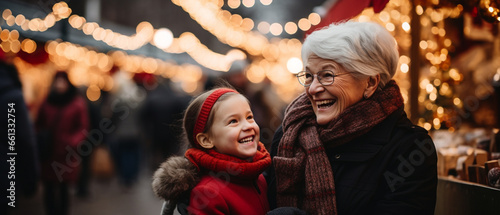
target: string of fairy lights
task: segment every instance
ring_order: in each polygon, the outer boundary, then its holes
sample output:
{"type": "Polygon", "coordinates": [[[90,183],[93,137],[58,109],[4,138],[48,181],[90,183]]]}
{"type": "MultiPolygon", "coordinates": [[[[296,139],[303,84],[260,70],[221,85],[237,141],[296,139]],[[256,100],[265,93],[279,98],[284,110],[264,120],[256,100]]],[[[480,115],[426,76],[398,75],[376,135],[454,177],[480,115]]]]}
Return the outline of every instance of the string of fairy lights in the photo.
{"type": "Polygon", "coordinates": [[[463,5],[458,5],[455,7],[444,8],[424,7],[418,4],[414,9],[409,1],[390,1],[384,10],[377,15],[373,14],[373,10],[365,10],[355,19],[359,21],[375,21],[386,27],[386,29],[394,35],[400,48],[400,56],[398,70],[394,78],[400,86],[405,103],[408,103],[409,90],[411,86],[409,80],[408,72],[411,59],[408,54],[412,42],[410,33],[411,31],[411,13],[413,9],[420,17],[422,36],[419,46],[424,58],[430,65],[420,71],[422,75],[419,83],[420,93],[418,99],[419,103],[425,110],[420,112],[421,117],[418,120],[418,124],[428,130],[446,128],[453,132],[456,129],[451,121],[456,109],[462,108],[463,101],[454,94],[453,88],[463,80],[463,76],[459,70],[450,66],[450,49],[454,49],[451,39],[447,38],[447,33],[445,29],[445,20],[449,18],[456,18],[463,14],[463,5]],[[440,102],[446,99],[451,102],[446,103],[440,102]]]}
{"type": "MultiPolygon", "coordinates": [[[[56,3],[49,14],[43,18],[28,19],[22,14],[15,15],[8,9],[3,10],[2,17],[8,26],[18,25],[24,31],[45,31],[54,26],[56,22],[66,18],[72,27],[110,46],[123,50],[106,53],[100,53],[90,48],[62,41],[48,41],[44,47],[49,56],[50,62],[60,69],[65,69],[72,72],[72,80],[77,84],[88,85],[87,97],[97,99],[99,90],[110,90],[114,84],[109,71],[115,66],[132,74],[142,72],[163,76],[182,83],[182,87],[186,92],[193,93],[200,89],[203,76],[202,68],[194,65],[182,65],[149,57],[129,55],[124,51],[137,49],[149,43],[168,53],[187,53],[202,66],[219,71],[227,71],[233,61],[251,58],[246,74],[249,82],[260,83],[266,79],[270,80],[277,92],[285,101],[289,101],[302,91],[292,74],[303,69],[300,58],[301,40],[278,38],[285,33],[294,35],[298,30],[305,31],[322,20],[317,13],[311,13],[306,17],[294,22],[276,23],[261,22],[257,24],[252,20],[224,9],[224,4],[232,10],[243,6],[249,8],[257,4],[256,0],[219,0],[171,0],[174,4],[180,7],[205,29],[212,34],[220,41],[234,48],[225,54],[215,53],[200,42],[196,35],[185,31],[176,39],[168,28],[155,29],[149,22],[142,22],[137,25],[135,35],[128,36],[103,28],[97,22],[87,22],[85,17],[74,14],[65,2],[56,3]],[[265,35],[275,36],[269,39],[265,35]]],[[[353,20],[378,22],[394,35],[400,48],[399,66],[395,78],[400,86],[405,102],[407,104],[410,86],[408,74],[410,62],[409,51],[412,42],[410,34],[411,13],[414,9],[420,18],[423,34],[422,40],[418,44],[428,65],[419,83],[420,93],[418,101],[430,115],[421,117],[417,123],[428,130],[446,128],[454,130],[450,120],[454,108],[460,108],[464,102],[454,94],[453,88],[464,79],[459,70],[450,66],[450,53],[453,48],[452,40],[447,37],[444,21],[449,18],[455,18],[463,15],[463,6],[449,7],[412,6],[411,2],[407,0],[388,1],[384,10],[376,15],[371,8],[366,9],[353,20]],[[437,103],[440,97],[448,98],[453,106],[437,103]]],[[[37,49],[36,42],[28,38],[21,39],[18,30],[3,29],[0,33],[0,46],[4,52],[20,52],[32,53],[37,49]]],[[[34,71],[38,68],[16,59],[20,72],[34,71]]],[[[262,5],[270,5],[273,0],[259,0],[262,5]]]]}
{"type": "MultiPolygon", "coordinates": [[[[111,46],[125,50],[133,50],[138,48],[148,42],[167,52],[174,53],[179,53],[186,52],[201,65],[214,70],[227,71],[233,61],[246,58],[246,55],[241,51],[237,49],[230,50],[226,55],[217,54],[208,49],[205,45],[201,44],[195,35],[189,32],[182,33],[178,38],[173,38],[171,32],[165,28],[155,29],[147,22],[139,23],[136,29],[136,34],[129,36],[124,35],[114,32],[110,29],[101,28],[98,23],[92,22],[87,22],[84,17],[79,16],[75,14],[71,15],[71,10],[65,2],[59,2],[52,7],[53,11],[44,18],[27,19],[23,14],[14,15],[10,9],[5,9],[2,13],[2,17],[8,26],[19,25],[23,30],[38,31],[43,32],[54,26],[56,22],[67,18],[71,26],[94,38],[95,40],[102,41],[111,46]],[[164,40],[154,40],[161,34],[171,36],[170,42],[165,42],[165,36],[161,37],[164,40]],[[154,31],[154,35],[150,34],[154,31]]],[[[27,37],[23,42],[19,42],[19,32],[15,30],[2,29],[3,38],[1,46],[4,52],[11,52],[16,53],[22,50],[28,53],[32,53],[37,48],[35,42],[27,37]]],[[[258,67],[254,66],[250,66],[249,79],[253,82],[262,82],[266,77],[277,82],[283,81],[282,76],[288,76],[288,72],[282,67],[275,66],[263,61],[258,64],[258,67]],[[277,68],[280,73],[269,72],[268,68],[277,68]]],[[[95,51],[70,48],[56,56],[54,52],[46,51],[50,54],[51,59],[58,67],[67,66],[66,68],[60,68],[70,70],[82,64],[74,64],[73,59],[93,58],[95,51]]],[[[299,54],[301,43],[298,39],[285,39],[278,42],[271,47],[267,48],[261,48],[256,55],[263,55],[269,58],[276,59],[280,49],[282,50],[293,49],[299,54]]],[[[126,67],[124,65],[125,71],[133,72],[150,71],[146,68],[130,66],[126,67]]],[[[194,92],[195,87],[185,87],[194,85],[183,83],[183,88],[186,92],[194,92]]],[[[265,46],[268,42],[265,37],[259,37],[265,46]]],[[[149,65],[148,63],[134,63],[131,61],[130,65],[149,65]]],[[[144,62],[149,59],[142,57],[137,57],[136,60],[140,58],[144,62]]],[[[223,17],[228,13],[221,12],[218,16],[223,17]]],[[[196,68],[197,72],[202,69],[191,65],[191,69],[196,68]]],[[[60,47],[68,46],[68,43],[61,43],[60,47]]],[[[81,71],[86,70],[78,67],[76,70],[81,71]]],[[[87,80],[80,78],[76,78],[73,80],[87,80]]],[[[97,69],[102,70],[110,66],[97,69]]],[[[92,83],[82,83],[88,85],[92,85],[92,83]]],[[[297,58],[294,58],[295,61],[301,61],[297,58]]],[[[100,55],[100,58],[108,54],[100,55]]],[[[45,48],[47,50],[47,44],[45,48]]]]}
{"type": "Polygon", "coordinates": [[[424,57],[431,64],[427,72],[428,76],[423,78],[419,83],[421,90],[418,100],[425,108],[425,112],[429,113],[427,117],[424,113],[423,117],[419,119],[419,124],[428,130],[432,128],[439,129],[443,126],[452,131],[456,130],[450,122],[450,117],[454,108],[453,106],[461,107],[462,103],[461,99],[457,97],[453,92],[453,88],[463,80],[463,75],[456,69],[451,67],[450,50],[453,48],[451,40],[447,37],[447,33],[445,29],[445,19],[450,18],[456,18],[461,15],[463,8],[461,4],[454,8],[443,8],[438,10],[431,8],[424,9],[421,7],[416,7],[417,14],[421,15],[421,21],[424,31],[431,31],[427,38],[423,38],[418,45],[425,53],[424,57]],[[451,102],[437,102],[438,97],[443,98],[439,101],[447,100],[451,102]]]}
{"type": "MultiPolygon", "coordinates": [[[[228,0],[227,3],[228,6],[232,9],[236,9],[243,5],[244,6],[248,8],[249,8],[253,7],[256,3],[256,1],[254,0],[228,0]]],[[[273,0],[260,0],[260,3],[265,6],[267,6],[273,3],[273,0]]]]}
{"type": "Polygon", "coordinates": [[[19,26],[25,31],[29,30],[43,32],[54,26],[56,22],[60,21],[60,20],[68,18],[72,11],[65,2],[60,2],[53,5],[52,12],[48,13],[42,20],[41,18],[27,19],[23,14],[19,14],[15,16],[12,13],[10,9],[5,9],[2,13],[2,17],[5,21],[7,25],[12,26],[15,24],[19,26]]]}
{"type": "MultiPolygon", "coordinates": [[[[265,34],[271,34],[274,36],[279,36],[285,33],[292,35],[296,34],[299,29],[304,32],[310,29],[311,27],[320,23],[321,19],[320,15],[312,11],[307,17],[302,18],[295,22],[291,21],[284,23],[271,23],[264,21],[257,24],[257,29],[260,33],[265,34]]],[[[232,9],[237,9],[242,5],[248,8],[252,8],[255,4],[255,0],[227,0],[227,6],[232,9]]],[[[249,26],[247,29],[251,30],[256,28],[253,20],[248,18],[243,18],[242,21],[246,23],[242,26],[249,26]],[[255,26],[251,29],[250,26],[255,26]]],[[[272,2],[272,0],[261,0],[261,5],[270,5],[272,2]]],[[[233,19],[239,20],[238,14],[234,14],[235,18],[233,19]]],[[[237,24],[240,21],[236,21],[237,24]]]]}
{"type": "Polygon", "coordinates": [[[148,22],[142,22],[137,25],[136,30],[136,34],[129,36],[118,33],[111,30],[103,28],[96,22],[87,22],[85,18],[75,14],[71,15],[72,11],[65,2],[59,2],[54,5],[51,12],[44,18],[26,19],[23,14],[13,15],[10,9],[4,9],[2,16],[8,26],[18,25],[24,30],[38,31],[43,32],[52,27],[60,20],[68,18],[68,21],[73,28],[80,30],[85,34],[92,36],[95,40],[103,42],[112,47],[124,50],[136,50],[149,42],[165,52],[183,53],[184,52],[190,55],[201,65],[207,68],[218,71],[227,71],[233,61],[245,59],[244,53],[235,49],[229,51],[226,55],[215,53],[199,42],[198,38],[192,38],[194,34],[184,34],[180,36],[186,36],[174,40],[172,32],[166,28],[156,29],[148,22]],[[168,49],[175,41],[174,47],[180,47],[180,49],[168,49]],[[193,45],[186,46],[185,43],[192,43],[193,45]],[[200,52],[206,58],[202,58],[200,52]],[[189,49],[182,49],[187,46],[189,49]]]}
{"type": "MultiPolygon", "coordinates": [[[[95,40],[103,42],[110,46],[124,50],[135,50],[143,46],[149,42],[165,52],[176,53],[186,52],[194,59],[203,66],[210,69],[220,71],[227,71],[233,61],[245,59],[244,53],[232,50],[225,55],[215,53],[199,42],[198,38],[193,38],[193,34],[180,34],[185,37],[173,38],[172,32],[166,28],[156,29],[148,22],[142,22],[137,25],[136,30],[136,35],[128,36],[100,27],[98,23],[94,22],[87,22],[85,18],[75,14],[71,15],[72,11],[65,2],[58,2],[53,7],[53,11],[43,19],[37,18],[30,20],[25,18],[24,14],[13,15],[9,9],[4,10],[2,14],[3,18],[9,26],[16,24],[24,30],[39,31],[43,32],[54,26],[56,22],[68,18],[68,21],[73,28],[80,30],[87,35],[91,35],[95,40]],[[195,42],[196,45],[188,46],[190,50],[182,50],[187,45],[182,45],[183,41],[195,42]],[[169,49],[170,46],[176,47],[169,49]]],[[[260,22],[257,27],[260,32],[264,34],[270,33],[278,37],[284,31],[290,34],[295,34],[298,28],[304,31],[308,30],[311,26],[319,23],[320,19],[319,15],[315,13],[311,13],[308,19],[304,18],[300,19],[296,25],[294,22],[288,22],[283,26],[277,23],[260,22]]],[[[237,25],[245,31],[251,31],[254,27],[253,20],[246,18],[242,18],[237,14],[231,14],[225,10],[221,10],[219,14],[220,18],[224,21],[237,25]]],[[[243,1],[241,3],[248,7],[252,7],[255,2],[243,1]]],[[[232,40],[232,46],[242,43],[241,38],[240,41],[232,40]]],[[[234,2],[239,2],[241,1],[229,1],[228,4],[237,9],[234,2]]],[[[273,1],[267,1],[263,0],[262,5],[268,5],[273,1]]],[[[224,1],[214,1],[220,5],[224,1]]]]}

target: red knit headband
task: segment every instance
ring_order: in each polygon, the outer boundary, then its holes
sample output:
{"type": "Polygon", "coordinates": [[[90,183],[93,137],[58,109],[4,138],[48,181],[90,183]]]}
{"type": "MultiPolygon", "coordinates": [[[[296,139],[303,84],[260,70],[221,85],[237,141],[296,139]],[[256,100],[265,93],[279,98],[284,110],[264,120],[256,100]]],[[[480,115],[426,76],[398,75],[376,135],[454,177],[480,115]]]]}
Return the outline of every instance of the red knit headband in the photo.
{"type": "Polygon", "coordinates": [[[197,133],[202,133],[205,127],[210,113],[212,108],[218,99],[224,94],[230,92],[238,93],[237,91],[227,88],[220,88],[211,93],[204,102],[202,106],[199,114],[197,118],[196,123],[194,127],[193,136],[195,143],[199,144],[196,138],[197,133]]]}

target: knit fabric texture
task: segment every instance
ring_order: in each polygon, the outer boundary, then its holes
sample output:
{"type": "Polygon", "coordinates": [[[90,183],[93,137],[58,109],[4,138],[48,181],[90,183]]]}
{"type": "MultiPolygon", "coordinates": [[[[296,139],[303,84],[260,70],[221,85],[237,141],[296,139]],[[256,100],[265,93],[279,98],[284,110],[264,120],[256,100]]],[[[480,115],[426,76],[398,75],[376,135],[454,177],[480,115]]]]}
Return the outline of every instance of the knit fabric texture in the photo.
{"type": "Polygon", "coordinates": [[[370,98],[362,100],[344,110],[341,114],[326,125],[318,125],[308,96],[304,92],[290,104],[286,110],[283,125],[284,133],[279,145],[277,154],[273,159],[277,181],[277,201],[278,207],[291,206],[305,210],[310,214],[337,214],[334,177],[325,149],[329,147],[336,147],[364,134],[399,108],[403,106],[403,100],[398,85],[392,80],[381,90],[377,90],[370,98]]]}
{"type": "Polygon", "coordinates": [[[212,108],[218,99],[224,94],[230,92],[239,93],[234,90],[227,88],[220,88],[211,93],[204,102],[200,110],[200,112],[197,118],[194,129],[193,130],[193,138],[196,143],[197,147],[199,144],[196,137],[197,133],[202,133],[204,130],[210,113],[212,108]]]}
{"type": "Polygon", "coordinates": [[[256,179],[271,163],[270,155],[263,144],[259,141],[257,151],[252,161],[244,160],[230,155],[222,154],[212,149],[205,149],[191,148],[186,151],[185,156],[188,160],[196,166],[199,171],[203,172],[208,171],[212,171],[215,173],[228,173],[230,176],[247,180],[252,179],[256,179]]]}

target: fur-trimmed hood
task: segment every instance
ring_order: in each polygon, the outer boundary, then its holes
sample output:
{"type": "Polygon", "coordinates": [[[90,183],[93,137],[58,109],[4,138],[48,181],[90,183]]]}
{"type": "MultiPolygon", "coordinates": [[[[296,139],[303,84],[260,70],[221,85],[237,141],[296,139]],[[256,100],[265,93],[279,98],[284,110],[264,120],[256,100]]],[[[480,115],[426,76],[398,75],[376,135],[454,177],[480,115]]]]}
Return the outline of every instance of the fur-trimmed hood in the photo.
{"type": "Polygon", "coordinates": [[[197,169],[191,162],[184,157],[178,156],[172,156],[162,163],[155,173],[154,173],[152,185],[153,190],[157,196],[166,200],[167,201],[174,201],[178,200],[181,196],[192,189],[199,181],[199,177],[197,169]]]}

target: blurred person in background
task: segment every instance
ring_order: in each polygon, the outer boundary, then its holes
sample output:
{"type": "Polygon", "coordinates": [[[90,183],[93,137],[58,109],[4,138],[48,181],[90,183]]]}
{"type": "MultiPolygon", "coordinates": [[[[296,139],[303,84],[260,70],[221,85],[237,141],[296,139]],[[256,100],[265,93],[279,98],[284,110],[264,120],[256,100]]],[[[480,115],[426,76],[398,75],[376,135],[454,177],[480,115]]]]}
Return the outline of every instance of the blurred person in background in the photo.
{"type": "Polygon", "coordinates": [[[117,127],[108,135],[109,147],[110,151],[113,158],[115,170],[120,181],[126,188],[130,187],[137,181],[140,169],[141,159],[143,148],[141,144],[141,133],[139,116],[141,115],[139,111],[145,100],[147,93],[145,89],[136,83],[142,80],[134,80],[126,73],[122,71],[117,71],[113,76],[114,81],[116,88],[112,90],[110,97],[110,113],[105,114],[110,116],[112,123],[117,127]]]}
{"type": "Polygon", "coordinates": [[[77,89],[70,81],[66,72],[60,71],[55,74],[48,97],[41,106],[38,113],[36,123],[36,129],[38,133],[41,163],[41,174],[44,187],[44,201],[46,214],[57,215],[69,214],[69,185],[75,182],[78,178],[81,158],[77,151],[78,146],[86,137],[84,131],[89,129],[89,118],[85,101],[78,93],[77,89]]]}
{"type": "MultiPolygon", "coordinates": [[[[87,96],[84,96],[85,100],[87,104],[87,108],[89,116],[89,134],[87,134],[86,140],[88,143],[92,143],[95,147],[83,146],[85,151],[81,155],[81,159],[82,159],[80,172],[77,184],[76,195],[81,198],[85,198],[89,197],[90,193],[90,181],[93,174],[92,169],[92,157],[96,155],[94,155],[94,151],[96,151],[97,147],[105,147],[108,132],[104,132],[101,128],[102,121],[103,117],[102,113],[103,111],[103,107],[108,101],[109,96],[108,92],[100,89],[100,95],[98,99],[94,101],[90,100],[87,96]],[[101,137],[92,136],[91,133],[95,129],[100,131],[101,137]]],[[[88,87],[85,86],[78,89],[81,95],[85,95],[88,87]]],[[[96,174],[97,178],[101,178],[99,174],[96,174]]]]}
{"type": "Polygon", "coordinates": [[[0,105],[2,110],[1,125],[2,131],[0,135],[2,144],[0,151],[1,156],[0,171],[2,174],[0,182],[3,201],[1,203],[0,211],[4,211],[8,214],[11,209],[15,209],[12,206],[18,207],[22,206],[22,202],[18,202],[21,195],[31,196],[35,194],[37,190],[37,185],[39,178],[39,171],[34,129],[22,92],[22,87],[17,70],[14,66],[5,62],[4,54],[0,49],[0,105]],[[17,153],[17,156],[13,156],[15,162],[9,164],[8,160],[12,160],[8,153],[17,153]],[[11,187],[11,182],[14,182],[14,191],[11,187]],[[11,167],[16,167],[13,171],[11,167]],[[10,206],[7,204],[14,202],[10,206]],[[11,201],[10,196],[14,197],[11,201]],[[7,135],[10,133],[15,135],[7,135]],[[13,137],[13,140],[9,139],[13,137]]]}
{"type": "Polygon", "coordinates": [[[269,150],[274,133],[281,123],[283,108],[285,105],[279,96],[275,93],[267,79],[258,84],[251,83],[246,76],[246,71],[248,68],[248,63],[244,60],[236,60],[231,66],[227,73],[223,74],[221,78],[225,80],[241,93],[248,98],[257,123],[260,127],[261,137],[261,141],[269,150]]]}
{"type": "Polygon", "coordinates": [[[180,155],[186,150],[181,147],[182,137],[182,116],[183,112],[188,105],[191,98],[188,94],[174,88],[173,84],[170,79],[160,77],[156,77],[158,84],[156,88],[150,91],[149,91],[143,106],[140,111],[140,118],[144,135],[145,135],[146,141],[150,146],[149,153],[151,154],[150,159],[152,170],[156,170],[160,164],[162,162],[172,155],[180,155]]]}

